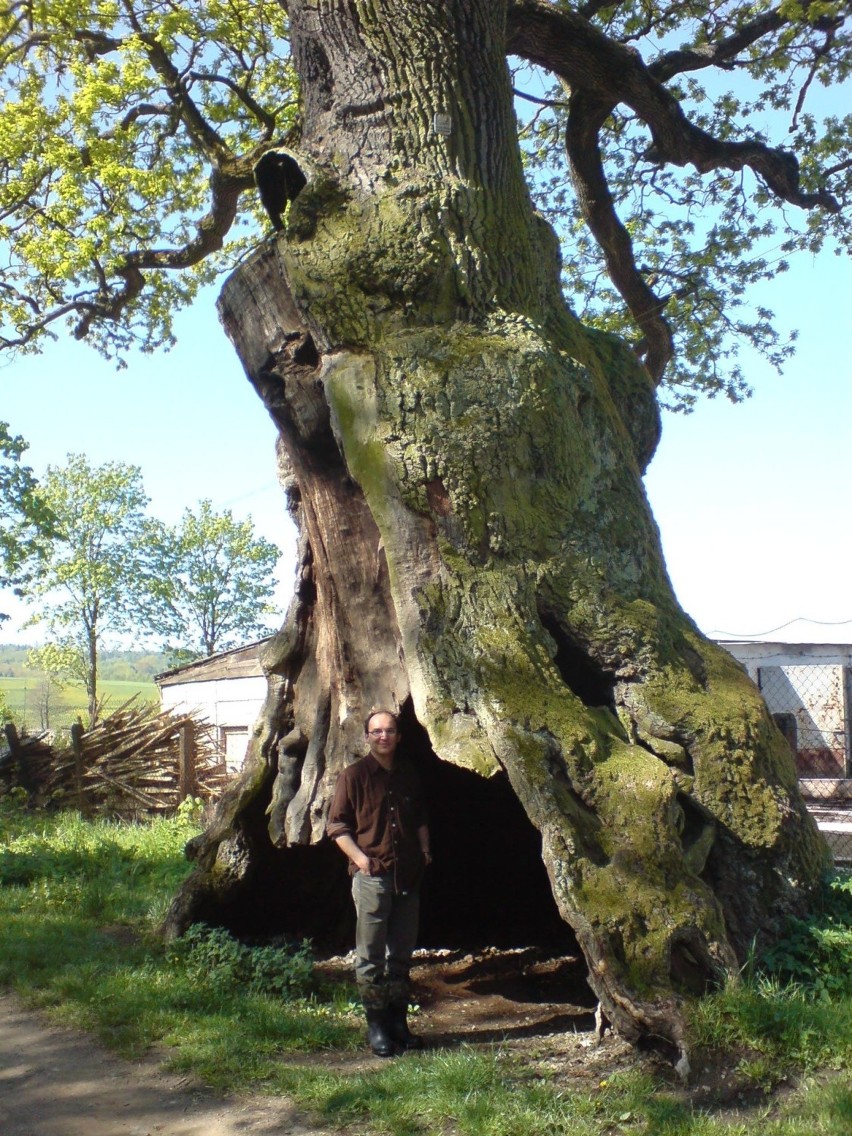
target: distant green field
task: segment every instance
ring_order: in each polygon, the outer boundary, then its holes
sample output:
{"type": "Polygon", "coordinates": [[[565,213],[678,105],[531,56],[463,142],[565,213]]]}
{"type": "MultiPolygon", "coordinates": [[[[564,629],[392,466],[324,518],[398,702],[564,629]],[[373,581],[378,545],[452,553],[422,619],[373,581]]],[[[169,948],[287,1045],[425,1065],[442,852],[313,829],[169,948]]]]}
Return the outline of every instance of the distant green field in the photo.
{"type": "MultiPolygon", "coordinates": [[[[54,688],[50,694],[45,712],[44,677],[34,672],[26,677],[0,677],[0,689],[18,727],[34,732],[44,728],[60,729],[70,727],[80,714],[86,720],[87,698],[82,685],[68,685],[60,690],[54,688]]],[[[98,689],[104,704],[104,713],[108,714],[135,695],[142,701],[159,701],[159,692],[155,683],[134,681],[104,681],[98,689]]]]}

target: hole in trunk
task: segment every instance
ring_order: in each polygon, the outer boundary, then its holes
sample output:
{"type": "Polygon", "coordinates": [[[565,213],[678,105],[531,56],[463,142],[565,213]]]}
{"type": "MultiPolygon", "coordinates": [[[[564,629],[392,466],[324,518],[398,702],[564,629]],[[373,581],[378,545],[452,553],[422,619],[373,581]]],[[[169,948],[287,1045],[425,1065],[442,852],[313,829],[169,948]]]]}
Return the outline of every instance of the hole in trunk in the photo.
{"type": "MultiPolygon", "coordinates": [[[[427,735],[410,713],[402,716],[407,751],[420,769],[429,806],[434,861],[422,888],[420,945],[424,947],[472,950],[486,947],[511,948],[534,946],[561,953],[580,953],[573,932],[558,914],[541,853],[541,840],[502,772],[488,779],[438,759],[430,748],[427,735]]],[[[250,866],[242,883],[197,917],[201,920],[226,927],[241,938],[263,938],[280,935],[310,938],[319,954],[349,952],[354,942],[354,913],[345,858],[330,840],[311,846],[272,850],[266,832],[268,793],[263,793],[241,815],[241,834],[229,847],[227,859],[250,866]]]]}
{"type": "Polygon", "coordinates": [[[540,609],[539,615],[542,625],[556,644],[555,664],[565,684],[587,706],[608,708],[615,712],[614,688],[616,676],[602,667],[567,635],[554,616],[540,609]]]}

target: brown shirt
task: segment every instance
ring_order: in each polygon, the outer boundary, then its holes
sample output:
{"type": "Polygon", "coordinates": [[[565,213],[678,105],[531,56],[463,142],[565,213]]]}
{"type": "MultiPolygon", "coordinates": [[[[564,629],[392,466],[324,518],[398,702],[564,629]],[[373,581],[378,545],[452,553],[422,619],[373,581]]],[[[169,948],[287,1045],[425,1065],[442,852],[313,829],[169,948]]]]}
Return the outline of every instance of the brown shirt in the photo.
{"type": "MultiPolygon", "coordinates": [[[[425,865],[417,830],[428,823],[420,780],[412,764],[398,753],[389,772],[370,753],[343,770],[338,780],[327,823],[327,834],[333,839],[347,833],[370,860],[369,875],[393,873],[396,891],[410,890],[419,884],[425,865]]],[[[354,875],[357,870],[350,862],[350,873],[354,875]]]]}

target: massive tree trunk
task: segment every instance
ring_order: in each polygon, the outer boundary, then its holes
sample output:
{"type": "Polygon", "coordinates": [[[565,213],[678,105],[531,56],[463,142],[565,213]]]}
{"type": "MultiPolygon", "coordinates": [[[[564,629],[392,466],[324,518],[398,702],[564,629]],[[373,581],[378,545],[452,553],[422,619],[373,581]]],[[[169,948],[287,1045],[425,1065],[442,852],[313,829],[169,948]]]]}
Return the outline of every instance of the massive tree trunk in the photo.
{"type": "Polygon", "coordinates": [[[734,659],[701,636],[672,593],[641,479],[660,432],[653,386],[641,364],[619,341],[581,327],[561,296],[557,242],[530,202],[519,159],[504,39],[504,4],[493,0],[292,0],[292,50],[305,92],[301,161],[308,183],[292,203],[286,225],[230,278],[220,300],[221,317],[251,379],[280,430],[280,457],[301,539],[297,591],[285,624],[268,651],[269,693],[243,774],[194,848],[198,866],[170,912],[172,934],[197,917],[258,928],[261,912],[292,930],[330,933],[343,915],[342,856],[322,843],[325,815],[337,773],[363,749],[362,718],[373,705],[402,709],[407,737],[432,778],[437,891],[447,898],[479,842],[476,878],[528,859],[522,825],[487,802],[486,786],[508,782],[537,841],[560,924],[571,926],[588,962],[590,983],[615,1026],[630,1038],[660,1039],[678,1053],[684,1048],[681,995],[706,989],[733,971],[756,934],[772,934],[784,912],[801,909],[825,865],[824,847],[799,798],[790,753],[751,683],[734,659]]]}

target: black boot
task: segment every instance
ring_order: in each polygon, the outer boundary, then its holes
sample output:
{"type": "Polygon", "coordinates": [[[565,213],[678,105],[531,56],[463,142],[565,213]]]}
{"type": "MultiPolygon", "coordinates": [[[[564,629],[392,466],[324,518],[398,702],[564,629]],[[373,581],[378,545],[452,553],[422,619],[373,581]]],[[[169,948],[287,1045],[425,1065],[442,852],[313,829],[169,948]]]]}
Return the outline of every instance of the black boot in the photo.
{"type": "Polygon", "coordinates": [[[380,1057],[392,1057],[396,1052],[396,1047],[388,1027],[388,1010],[366,1010],[366,1016],[368,1031],[368,1042],[373,1053],[380,1057]]]}
{"type": "Polygon", "coordinates": [[[411,1033],[408,1027],[407,1018],[408,1007],[407,1002],[390,1004],[387,1011],[387,1032],[392,1040],[401,1050],[417,1050],[422,1049],[424,1044],[422,1038],[411,1033]]]}

